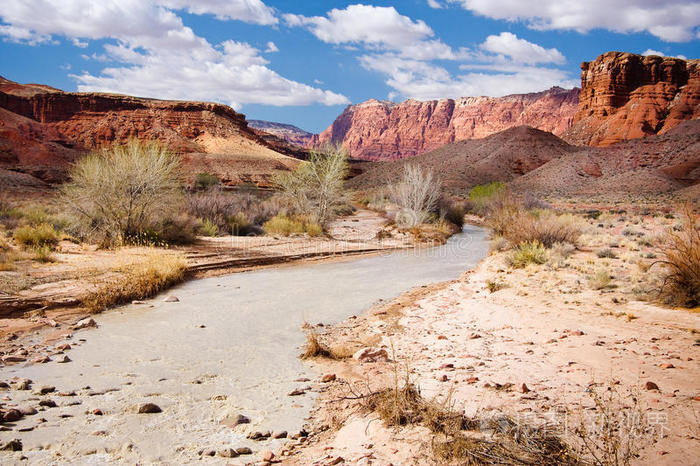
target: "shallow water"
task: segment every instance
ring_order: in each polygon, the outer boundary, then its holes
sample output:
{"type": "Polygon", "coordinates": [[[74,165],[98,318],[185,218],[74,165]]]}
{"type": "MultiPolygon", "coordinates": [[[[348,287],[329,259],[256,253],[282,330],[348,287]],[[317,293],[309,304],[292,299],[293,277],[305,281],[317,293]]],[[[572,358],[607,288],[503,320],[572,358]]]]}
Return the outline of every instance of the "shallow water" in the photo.
{"type": "MultiPolygon", "coordinates": [[[[293,397],[286,395],[294,388],[307,384],[293,381],[301,377],[315,378],[319,375],[297,358],[304,340],[302,323],[334,323],[360,313],[380,299],[389,299],[415,286],[453,279],[482,259],[488,250],[483,229],[465,225],[464,232],[454,236],[442,247],[393,252],[378,256],[338,262],[311,264],[247,272],[191,281],[166,292],[179,298],[180,302],[166,303],[161,295],[143,305],[128,305],[98,316],[99,329],[74,333],[73,341],[86,340],[68,352],[72,362],[1,368],[0,381],[16,375],[34,380],[34,386],[51,385],[63,391],[76,390],[78,397],[47,396],[60,405],[17,422],[17,428],[39,425],[31,432],[0,432],[0,439],[22,438],[26,455],[34,462],[102,463],[106,461],[165,461],[184,462],[194,460],[199,449],[243,446],[262,447],[244,439],[247,430],[299,430],[315,399],[314,393],[293,397]],[[130,412],[134,405],[149,400],[164,409],[162,414],[138,415],[130,412]],[[223,419],[240,413],[247,415],[253,423],[233,429],[220,424],[223,419]],[[86,415],[96,407],[106,413],[102,416],[86,415]],[[82,401],[80,405],[64,406],[74,400],[82,401]],[[40,416],[48,421],[38,424],[40,416]],[[59,418],[64,413],[74,417],[59,418]]],[[[12,401],[22,405],[36,405],[29,392],[11,392],[12,401]]]]}

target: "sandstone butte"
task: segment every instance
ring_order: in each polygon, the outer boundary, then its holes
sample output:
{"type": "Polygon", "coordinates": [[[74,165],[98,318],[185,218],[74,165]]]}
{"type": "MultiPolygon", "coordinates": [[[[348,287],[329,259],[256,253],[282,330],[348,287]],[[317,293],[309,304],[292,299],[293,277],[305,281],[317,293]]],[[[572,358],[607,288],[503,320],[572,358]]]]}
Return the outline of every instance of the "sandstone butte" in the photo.
{"type": "Polygon", "coordinates": [[[98,93],[72,93],[37,84],[19,84],[0,77],[0,168],[23,172],[47,182],[59,182],[65,179],[67,166],[85,152],[133,138],[159,141],[183,156],[187,174],[192,177],[199,172],[212,173],[233,184],[243,182],[263,184],[274,170],[283,170],[296,166],[299,162],[290,156],[303,156],[304,152],[273,136],[263,136],[248,127],[245,116],[224,105],[204,102],[171,101],[98,93]]]}
{"type": "Polygon", "coordinates": [[[311,144],[316,146],[331,142],[342,142],[354,158],[370,160],[382,160],[395,159],[418,155],[459,140],[481,138],[515,126],[526,125],[559,135],[569,128],[578,105],[579,88],[568,90],[557,87],[537,93],[511,95],[503,97],[463,97],[455,100],[449,99],[426,101],[409,100],[399,103],[371,99],[360,104],[348,106],[329,128],[313,138],[311,144]]]}
{"type": "Polygon", "coordinates": [[[607,52],[591,62],[582,63],[580,104],[574,117],[572,127],[563,134],[563,138],[569,142],[582,145],[606,146],[620,141],[638,138],[654,134],[663,134],[683,121],[700,118],[700,60],[683,60],[678,58],[654,56],[644,56],[619,52],[607,52]]]}

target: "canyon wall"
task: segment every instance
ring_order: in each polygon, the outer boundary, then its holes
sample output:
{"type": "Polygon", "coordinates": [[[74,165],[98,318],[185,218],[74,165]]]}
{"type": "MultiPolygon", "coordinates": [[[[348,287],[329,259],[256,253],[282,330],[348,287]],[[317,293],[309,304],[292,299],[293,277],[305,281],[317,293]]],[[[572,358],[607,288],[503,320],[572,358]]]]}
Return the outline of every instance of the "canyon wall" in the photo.
{"type": "Polygon", "coordinates": [[[604,146],[626,140],[657,134],[663,134],[683,121],[700,118],[700,60],[685,60],[670,57],[644,56],[619,52],[609,52],[597,57],[595,61],[582,63],[580,104],[571,128],[564,133],[563,138],[574,144],[604,146]]]}
{"type": "Polygon", "coordinates": [[[316,146],[331,142],[341,142],[347,147],[354,158],[369,160],[381,160],[396,159],[418,155],[458,140],[481,138],[515,126],[526,125],[556,134],[562,134],[571,124],[578,105],[579,89],[567,90],[556,87],[537,93],[512,95],[501,97],[464,97],[456,100],[450,99],[427,101],[408,100],[399,104],[386,101],[371,100],[355,105],[348,106],[329,128],[313,138],[311,144],[316,146]]]}

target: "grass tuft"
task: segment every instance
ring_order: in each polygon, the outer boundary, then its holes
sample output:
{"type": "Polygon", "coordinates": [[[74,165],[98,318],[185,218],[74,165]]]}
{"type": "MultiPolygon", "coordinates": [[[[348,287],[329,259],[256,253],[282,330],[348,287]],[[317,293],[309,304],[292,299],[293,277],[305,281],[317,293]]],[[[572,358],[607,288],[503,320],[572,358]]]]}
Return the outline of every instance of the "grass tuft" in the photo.
{"type": "Polygon", "coordinates": [[[17,228],[14,233],[14,238],[17,243],[27,248],[35,248],[46,247],[53,248],[57,243],[58,245],[59,238],[53,226],[47,223],[43,223],[36,226],[32,226],[28,225],[17,228]]]}
{"type": "Polygon", "coordinates": [[[548,256],[547,251],[544,245],[536,240],[531,242],[525,242],[516,247],[507,258],[508,264],[515,268],[523,268],[530,264],[544,264],[547,260],[548,256]]]}

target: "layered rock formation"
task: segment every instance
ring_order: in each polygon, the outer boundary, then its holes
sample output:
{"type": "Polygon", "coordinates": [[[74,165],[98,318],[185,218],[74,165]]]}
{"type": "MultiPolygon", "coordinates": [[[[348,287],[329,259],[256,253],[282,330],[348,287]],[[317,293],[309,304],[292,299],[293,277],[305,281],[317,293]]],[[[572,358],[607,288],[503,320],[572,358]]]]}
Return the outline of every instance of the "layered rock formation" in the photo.
{"type": "Polygon", "coordinates": [[[543,92],[513,95],[502,97],[464,97],[456,100],[448,99],[422,102],[411,99],[399,104],[386,101],[370,100],[360,104],[348,106],[329,128],[313,139],[312,144],[318,145],[330,142],[342,142],[356,159],[379,160],[395,159],[419,155],[448,143],[466,139],[481,138],[511,127],[526,125],[558,134],[563,133],[571,124],[578,105],[579,89],[554,88],[543,92]]]}
{"type": "Polygon", "coordinates": [[[41,85],[23,85],[0,78],[0,168],[11,169],[30,174],[45,181],[56,182],[64,180],[67,166],[84,152],[134,138],[160,141],[174,151],[181,154],[191,177],[198,171],[212,173],[233,184],[244,181],[264,183],[265,177],[274,171],[295,166],[297,162],[280,152],[295,151],[282,141],[270,143],[248,127],[245,116],[224,105],[202,102],[168,101],[98,93],[69,93],[41,85]]]}
{"type": "Polygon", "coordinates": [[[644,56],[619,52],[607,52],[591,62],[582,63],[580,104],[575,116],[573,126],[564,134],[564,138],[573,143],[603,146],[630,139],[664,133],[684,121],[700,117],[700,60],[684,60],[670,57],[644,56]]]}
{"type": "Polygon", "coordinates": [[[309,146],[314,134],[303,130],[293,125],[261,120],[248,120],[249,127],[278,137],[290,143],[301,147],[305,147],[309,146]]]}

